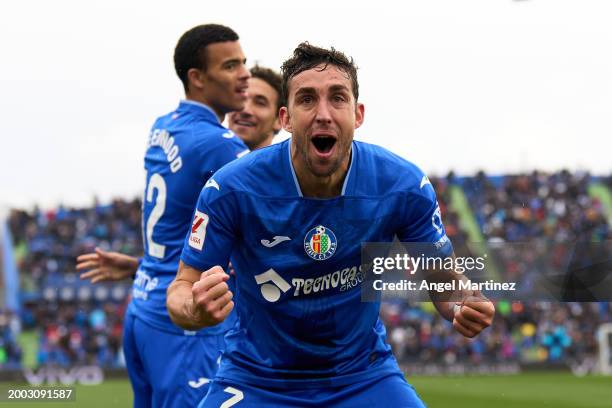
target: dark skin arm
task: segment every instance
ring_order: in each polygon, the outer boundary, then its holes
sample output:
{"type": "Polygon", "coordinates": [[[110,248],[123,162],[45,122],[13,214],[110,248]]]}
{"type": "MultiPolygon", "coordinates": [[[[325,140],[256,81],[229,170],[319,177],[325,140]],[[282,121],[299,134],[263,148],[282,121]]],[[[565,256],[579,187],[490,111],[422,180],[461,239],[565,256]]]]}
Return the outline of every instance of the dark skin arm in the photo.
{"type": "Polygon", "coordinates": [[[90,279],[92,283],[107,281],[117,281],[130,278],[135,274],[138,268],[138,258],[130,256],[117,252],[112,252],[104,251],[96,247],[95,252],[80,255],[77,259],[77,263],[76,267],[77,271],[87,271],[81,274],[80,279],[90,279]]]}

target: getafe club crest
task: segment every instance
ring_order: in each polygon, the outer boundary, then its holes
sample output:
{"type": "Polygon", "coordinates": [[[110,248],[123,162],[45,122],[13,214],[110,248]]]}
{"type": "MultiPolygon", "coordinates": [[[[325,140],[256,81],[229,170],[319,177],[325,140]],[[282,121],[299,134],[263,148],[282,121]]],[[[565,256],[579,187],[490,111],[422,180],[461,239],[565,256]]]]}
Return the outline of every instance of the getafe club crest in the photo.
{"type": "Polygon", "coordinates": [[[321,225],[320,225],[307,232],[304,241],[304,247],[305,251],[312,259],[319,260],[325,260],[330,258],[335,253],[337,246],[337,239],[333,232],[329,229],[321,225]]]}

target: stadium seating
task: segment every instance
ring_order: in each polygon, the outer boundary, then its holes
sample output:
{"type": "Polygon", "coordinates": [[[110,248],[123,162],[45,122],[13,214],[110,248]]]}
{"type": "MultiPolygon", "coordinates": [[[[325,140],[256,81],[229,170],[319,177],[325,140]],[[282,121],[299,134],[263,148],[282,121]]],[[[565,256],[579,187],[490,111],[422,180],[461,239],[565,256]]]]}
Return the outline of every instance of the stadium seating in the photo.
{"type": "MultiPolygon", "coordinates": [[[[6,311],[0,313],[0,367],[17,368],[25,357],[16,340],[21,331],[34,331],[38,334],[36,361],[39,365],[50,364],[58,365],[93,364],[110,368],[122,367],[121,344],[122,318],[131,282],[94,286],[78,279],[75,269],[75,256],[93,250],[96,246],[135,255],[142,254],[140,200],[116,200],[108,205],[94,204],[91,208],[23,211],[14,209],[9,219],[19,266],[23,307],[18,317],[6,311]]],[[[495,362],[562,362],[594,359],[597,353],[595,331],[601,323],[612,321],[612,307],[607,303],[496,302],[497,313],[493,326],[475,339],[467,339],[455,332],[449,323],[440,317],[429,303],[414,304],[395,300],[384,303],[381,314],[388,329],[388,339],[401,363],[436,362],[441,364],[495,362]]],[[[476,233],[486,242],[518,242],[534,239],[566,241],[582,237],[595,241],[610,239],[609,212],[599,193],[590,191],[595,182],[609,194],[612,177],[596,180],[587,174],[562,171],[551,175],[539,172],[512,176],[490,176],[480,173],[473,177],[456,177],[451,173],[448,177],[431,179],[437,193],[447,232],[458,254],[466,251],[465,245],[476,233]],[[467,205],[460,205],[457,196],[465,197],[467,205]]],[[[529,268],[521,263],[520,258],[501,251],[501,263],[506,270],[527,273],[529,268]]]]}

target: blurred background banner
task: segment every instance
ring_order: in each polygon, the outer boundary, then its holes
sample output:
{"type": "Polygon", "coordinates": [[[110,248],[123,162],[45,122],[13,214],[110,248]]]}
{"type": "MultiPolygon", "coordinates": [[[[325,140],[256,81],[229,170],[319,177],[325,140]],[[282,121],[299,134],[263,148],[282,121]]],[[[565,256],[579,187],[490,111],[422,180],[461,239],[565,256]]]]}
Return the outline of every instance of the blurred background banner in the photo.
{"type": "Polygon", "coordinates": [[[20,313],[19,294],[19,277],[15,257],[13,245],[13,239],[5,218],[0,215],[0,257],[2,270],[0,274],[0,289],[3,289],[0,299],[3,303],[0,303],[0,308],[8,309],[16,313],[20,313]]]}

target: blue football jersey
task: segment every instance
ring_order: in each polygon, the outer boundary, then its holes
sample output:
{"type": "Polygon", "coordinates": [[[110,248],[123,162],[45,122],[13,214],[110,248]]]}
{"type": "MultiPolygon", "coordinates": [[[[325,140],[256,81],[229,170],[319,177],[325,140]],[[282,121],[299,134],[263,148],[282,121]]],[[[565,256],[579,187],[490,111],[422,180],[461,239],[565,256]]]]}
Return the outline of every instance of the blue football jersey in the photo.
{"type": "MultiPolygon", "coordinates": [[[[145,157],[146,183],[143,200],[142,220],[144,247],[144,257],[134,280],[131,306],[136,316],[159,328],[183,332],[171,322],[166,309],[166,291],[177,272],[184,239],[189,230],[189,226],[200,191],[215,171],[248,151],[243,142],[229,130],[222,126],[214,112],[208,106],[192,101],[182,101],[176,110],[156,120],[149,135],[145,157]]],[[[207,330],[207,334],[224,329],[223,325],[207,330]]]]}
{"type": "Polygon", "coordinates": [[[203,271],[215,265],[226,265],[230,256],[236,273],[235,306],[239,321],[225,336],[227,348],[217,376],[237,382],[272,387],[345,385],[400,371],[386,341],[385,329],[379,318],[380,302],[362,302],[360,289],[365,275],[360,266],[361,242],[392,242],[395,236],[405,242],[435,242],[440,256],[449,256],[453,249],[439,217],[439,207],[432,187],[425,176],[416,166],[380,147],[356,141],[352,143],[351,163],[339,197],[328,199],[303,198],[291,163],[290,140],[257,151],[224,167],[213,176],[214,184],[205,186],[199,198],[190,233],[187,237],[181,259],[187,264],[203,271]]]}

